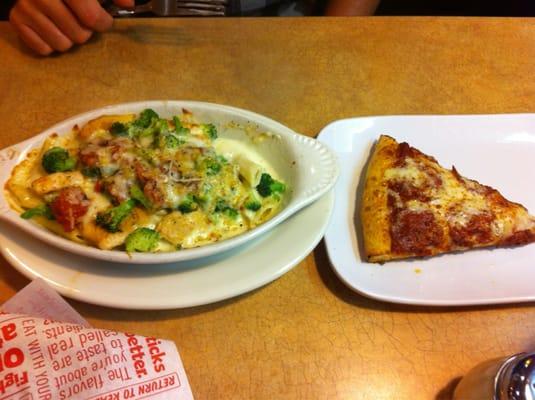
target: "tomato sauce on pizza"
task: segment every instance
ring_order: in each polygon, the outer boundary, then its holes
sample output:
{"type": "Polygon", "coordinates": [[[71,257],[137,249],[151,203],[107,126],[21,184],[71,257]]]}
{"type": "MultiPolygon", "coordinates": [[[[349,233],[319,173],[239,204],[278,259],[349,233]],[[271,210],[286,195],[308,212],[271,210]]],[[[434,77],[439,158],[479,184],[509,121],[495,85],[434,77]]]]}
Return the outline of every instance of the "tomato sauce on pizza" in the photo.
{"type": "Polygon", "coordinates": [[[520,245],[535,241],[535,217],[531,216],[523,206],[505,199],[497,190],[461,176],[454,167],[450,170],[443,167],[432,157],[405,143],[400,143],[388,136],[382,134],[373,150],[365,177],[364,191],[361,206],[361,214],[366,255],[370,262],[381,262],[403,258],[430,256],[443,253],[466,250],[479,247],[520,245]]]}

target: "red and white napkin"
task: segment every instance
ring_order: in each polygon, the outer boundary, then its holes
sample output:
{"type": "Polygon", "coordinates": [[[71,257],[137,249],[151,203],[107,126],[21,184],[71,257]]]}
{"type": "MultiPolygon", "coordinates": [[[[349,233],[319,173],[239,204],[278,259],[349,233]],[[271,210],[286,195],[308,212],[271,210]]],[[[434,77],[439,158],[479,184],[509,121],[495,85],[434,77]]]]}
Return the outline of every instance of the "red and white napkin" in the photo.
{"type": "Polygon", "coordinates": [[[36,279],[4,304],[0,313],[0,399],[40,400],[73,399],[102,400],[121,399],[188,400],[193,398],[184,368],[176,347],[172,341],[100,329],[93,329],[75,310],[41,279],[36,279]]]}

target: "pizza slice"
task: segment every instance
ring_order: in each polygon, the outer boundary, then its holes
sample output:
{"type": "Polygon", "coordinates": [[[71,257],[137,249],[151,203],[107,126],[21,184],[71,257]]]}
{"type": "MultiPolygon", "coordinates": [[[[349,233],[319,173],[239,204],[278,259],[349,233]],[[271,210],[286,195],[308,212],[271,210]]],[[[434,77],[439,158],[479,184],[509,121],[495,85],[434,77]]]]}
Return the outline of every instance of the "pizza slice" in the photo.
{"type": "Polygon", "coordinates": [[[361,209],[365,253],[369,262],[379,262],[412,257],[421,257],[488,246],[511,246],[535,242],[535,217],[531,216],[523,206],[505,199],[497,190],[461,176],[454,167],[450,170],[444,168],[432,157],[423,153],[406,143],[399,143],[389,136],[381,135],[371,156],[366,173],[361,209]]]}

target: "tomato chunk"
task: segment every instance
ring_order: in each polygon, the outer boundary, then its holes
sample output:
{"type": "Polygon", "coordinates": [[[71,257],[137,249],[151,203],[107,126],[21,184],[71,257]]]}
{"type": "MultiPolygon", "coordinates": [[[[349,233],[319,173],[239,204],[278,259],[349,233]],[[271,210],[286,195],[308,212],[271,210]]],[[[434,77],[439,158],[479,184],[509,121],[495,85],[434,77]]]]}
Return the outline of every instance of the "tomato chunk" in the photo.
{"type": "Polygon", "coordinates": [[[67,232],[73,231],[79,219],[86,214],[89,205],[89,201],[80,187],[72,186],[74,187],[68,187],[61,190],[56,198],[50,205],[51,210],[57,222],[62,225],[63,229],[67,232]]]}

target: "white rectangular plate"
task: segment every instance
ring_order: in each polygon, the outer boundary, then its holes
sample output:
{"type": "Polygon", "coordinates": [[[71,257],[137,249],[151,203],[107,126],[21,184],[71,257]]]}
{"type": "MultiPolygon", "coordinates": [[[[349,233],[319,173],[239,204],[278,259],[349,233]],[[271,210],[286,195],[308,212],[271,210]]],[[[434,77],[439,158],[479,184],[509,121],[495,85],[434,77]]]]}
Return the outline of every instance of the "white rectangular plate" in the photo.
{"type": "Polygon", "coordinates": [[[535,244],[512,248],[482,249],[421,259],[391,262],[381,265],[366,262],[362,256],[360,222],[358,215],[363,171],[373,145],[380,134],[387,134],[435,157],[442,166],[450,169],[453,164],[462,175],[498,189],[509,200],[523,204],[531,213],[535,212],[534,164],[535,160],[535,114],[505,114],[499,115],[427,116],[394,116],[354,118],[334,122],[323,129],[318,139],[331,147],[338,155],[342,173],[335,188],[335,203],[334,212],[325,237],[328,255],[336,273],[350,288],[368,297],[397,303],[443,306],[525,302],[535,300],[535,244]]]}

